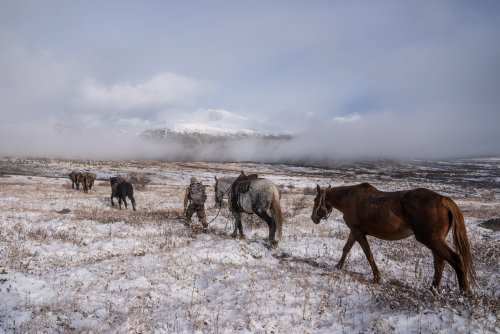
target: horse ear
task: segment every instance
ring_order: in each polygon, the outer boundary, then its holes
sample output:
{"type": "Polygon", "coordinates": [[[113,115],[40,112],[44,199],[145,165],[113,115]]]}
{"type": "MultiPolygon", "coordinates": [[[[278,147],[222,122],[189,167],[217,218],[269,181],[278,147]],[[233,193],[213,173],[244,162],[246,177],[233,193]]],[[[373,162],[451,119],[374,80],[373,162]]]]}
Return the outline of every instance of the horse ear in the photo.
{"type": "Polygon", "coordinates": [[[214,177],[215,181],[217,181],[217,178],[215,174],[214,177]]]}
{"type": "Polygon", "coordinates": [[[319,193],[321,189],[318,183],[317,185],[317,192],[319,193]]]}
{"type": "Polygon", "coordinates": [[[329,184],[328,188],[330,189],[331,188],[331,184],[329,184]]]}

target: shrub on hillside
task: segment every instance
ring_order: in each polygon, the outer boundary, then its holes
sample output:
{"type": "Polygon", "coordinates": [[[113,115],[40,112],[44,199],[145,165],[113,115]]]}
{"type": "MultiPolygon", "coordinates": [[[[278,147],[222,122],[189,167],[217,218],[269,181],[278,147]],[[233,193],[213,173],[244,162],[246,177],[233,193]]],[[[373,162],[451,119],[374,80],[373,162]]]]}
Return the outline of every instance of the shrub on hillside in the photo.
{"type": "Polygon", "coordinates": [[[129,172],[127,178],[130,183],[136,188],[140,188],[142,189],[146,187],[152,181],[150,176],[148,174],[136,172],[129,172]]]}

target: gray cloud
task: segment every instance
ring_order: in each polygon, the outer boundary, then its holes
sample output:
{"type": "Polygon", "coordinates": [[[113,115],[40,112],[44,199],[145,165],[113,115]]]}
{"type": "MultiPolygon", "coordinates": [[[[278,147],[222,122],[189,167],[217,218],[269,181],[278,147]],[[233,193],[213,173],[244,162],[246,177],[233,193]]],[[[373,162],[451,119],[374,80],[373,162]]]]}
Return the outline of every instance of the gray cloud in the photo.
{"type": "Polygon", "coordinates": [[[222,2],[214,4],[187,2],[176,4],[157,2],[75,2],[51,1],[41,4],[29,0],[0,3],[0,117],[0,153],[94,155],[90,146],[99,147],[99,156],[114,155],[134,157],[145,152],[175,155],[175,150],[155,147],[156,151],[136,143],[135,135],[146,128],[202,123],[267,132],[290,132],[296,135],[295,141],[266,149],[254,147],[260,143],[247,143],[247,150],[226,148],[223,157],[248,160],[354,157],[444,157],[499,154],[500,94],[500,46],[497,41],[500,28],[500,6],[495,2],[470,3],[453,1],[426,1],[410,4],[396,1],[315,3],[258,1],[251,4],[222,2]],[[82,141],[92,141],[93,145],[68,151],[60,142],[77,146],[82,141]],[[224,118],[210,117],[210,109],[226,113],[224,118]]]}

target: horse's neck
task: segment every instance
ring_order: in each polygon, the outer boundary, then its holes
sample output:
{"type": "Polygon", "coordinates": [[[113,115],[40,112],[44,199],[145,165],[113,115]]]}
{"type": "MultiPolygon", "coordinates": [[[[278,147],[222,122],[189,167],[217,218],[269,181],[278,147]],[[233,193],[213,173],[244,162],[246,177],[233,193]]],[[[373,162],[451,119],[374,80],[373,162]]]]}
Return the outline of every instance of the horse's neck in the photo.
{"type": "Polygon", "coordinates": [[[228,193],[229,189],[230,191],[231,186],[236,179],[237,178],[233,178],[227,177],[229,178],[220,178],[219,181],[219,186],[221,190],[225,193],[228,193]]]}
{"type": "Polygon", "coordinates": [[[332,207],[342,212],[346,206],[347,200],[347,198],[349,194],[352,189],[349,187],[337,187],[329,189],[328,188],[325,200],[327,205],[328,206],[332,207]]]}

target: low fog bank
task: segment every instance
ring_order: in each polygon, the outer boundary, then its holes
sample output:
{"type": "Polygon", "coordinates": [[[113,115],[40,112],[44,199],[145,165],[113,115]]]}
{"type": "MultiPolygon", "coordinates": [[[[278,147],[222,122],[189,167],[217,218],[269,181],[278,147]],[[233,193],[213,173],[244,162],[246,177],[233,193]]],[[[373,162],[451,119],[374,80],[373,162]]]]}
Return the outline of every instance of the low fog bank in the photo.
{"type": "Polygon", "coordinates": [[[0,128],[0,154],[4,155],[83,159],[120,160],[130,159],[135,160],[194,161],[210,161],[229,162],[247,161],[277,163],[324,163],[341,160],[392,159],[443,159],[500,155],[497,137],[485,142],[484,138],[473,138],[461,135],[459,131],[436,131],[429,127],[427,133],[417,130],[383,127],[365,127],[362,123],[346,126],[325,126],[299,133],[287,140],[265,140],[261,139],[229,140],[217,143],[194,145],[185,145],[178,143],[142,139],[136,134],[117,131],[113,129],[60,133],[35,127],[28,130],[24,128],[0,128]]]}

